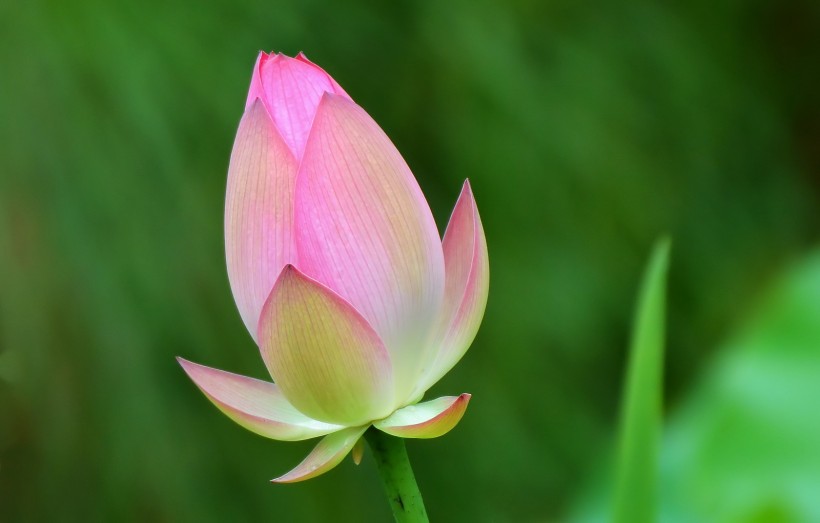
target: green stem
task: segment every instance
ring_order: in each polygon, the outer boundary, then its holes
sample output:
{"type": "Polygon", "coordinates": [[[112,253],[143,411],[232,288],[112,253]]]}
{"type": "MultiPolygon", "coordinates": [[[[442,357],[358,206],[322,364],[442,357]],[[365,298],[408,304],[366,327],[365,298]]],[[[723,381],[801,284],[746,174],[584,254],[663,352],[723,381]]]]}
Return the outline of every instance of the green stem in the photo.
{"type": "Polygon", "coordinates": [[[369,445],[376,462],[384,487],[385,492],[397,523],[428,523],[428,519],[421,494],[415,480],[406,449],[404,439],[391,436],[371,427],[365,434],[365,438],[369,445]]]}

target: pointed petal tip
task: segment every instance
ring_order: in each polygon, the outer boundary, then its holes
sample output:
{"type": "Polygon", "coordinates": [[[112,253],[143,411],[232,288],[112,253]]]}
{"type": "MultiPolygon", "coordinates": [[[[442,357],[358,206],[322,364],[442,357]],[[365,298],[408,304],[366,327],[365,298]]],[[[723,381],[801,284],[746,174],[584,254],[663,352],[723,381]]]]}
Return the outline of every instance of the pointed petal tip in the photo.
{"type": "Polygon", "coordinates": [[[186,373],[190,375],[192,371],[198,367],[202,367],[202,366],[186,359],[180,356],[176,356],[175,358],[178,363],[183,369],[186,373]]]}
{"type": "MultiPolygon", "coordinates": [[[[269,302],[273,299],[275,293],[274,291],[291,281],[296,280],[300,282],[305,282],[312,285],[317,285],[335,294],[336,293],[321,283],[312,278],[301,271],[292,263],[286,263],[282,268],[275,280],[271,291],[266,299],[262,309],[263,311],[269,306],[269,302]]],[[[260,326],[261,324],[263,315],[260,315],[260,326]]]]}
{"type": "Polygon", "coordinates": [[[324,91],[321,96],[317,111],[322,108],[327,104],[333,102],[337,98],[343,98],[333,93],[328,91],[324,91]]]}
{"type": "Polygon", "coordinates": [[[360,107],[344,93],[337,93],[329,91],[324,91],[320,99],[319,105],[317,107],[317,112],[320,110],[326,110],[328,106],[333,107],[345,106],[360,107]]]}
{"type": "Polygon", "coordinates": [[[289,477],[293,474],[290,472],[278,477],[270,480],[271,483],[278,484],[284,484],[293,483],[306,480],[311,478],[295,478],[289,477]]]}
{"type": "Polygon", "coordinates": [[[264,51],[260,50],[257,56],[252,72],[250,85],[248,95],[245,106],[246,113],[251,106],[254,100],[264,95],[264,89],[262,84],[261,75],[262,67],[269,57],[264,51]]]}
{"type": "Polygon", "coordinates": [[[364,440],[360,437],[354,446],[351,452],[352,459],[355,465],[360,465],[363,458],[364,450],[364,440]]]}
{"type": "Polygon", "coordinates": [[[474,194],[472,188],[469,178],[466,178],[463,183],[461,191],[457,200],[456,204],[457,206],[461,200],[467,199],[475,212],[477,207],[475,200],[474,194]]]}
{"type": "Polygon", "coordinates": [[[176,356],[175,359],[182,368],[185,373],[191,378],[191,372],[190,368],[196,364],[180,356],[176,356]]]}
{"type": "MultiPolygon", "coordinates": [[[[256,121],[258,122],[268,121],[272,128],[274,125],[263,97],[264,96],[260,89],[255,89],[253,86],[249,92],[248,100],[247,98],[245,108],[243,115],[243,118],[261,119],[256,121]]],[[[293,155],[289,150],[286,154],[293,155]]]]}
{"type": "MultiPolygon", "coordinates": [[[[275,280],[271,291],[263,305],[263,312],[268,305],[268,302],[271,301],[274,294],[273,290],[276,290],[287,283],[287,282],[295,279],[312,283],[319,283],[314,280],[300,271],[296,266],[291,263],[286,263],[282,268],[275,280]]],[[[260,315],[260,324],[262,319],[260,315]]]]}
{"type": "Polygon", "coordinates": [[[326,76],[331,85],[333,93],[342,97],[350,99],[350,97],[340,85],[336,82],[334,78],[329,74],[321,67],[315,63],[310,60],[304,53],[300,51],[295,58],[297,60],[310,65],[318,70],[323,72],[326,76]]]}
{"type": "Polygon", "coordinates": [[[248,101],[246,110],[250,110],[255,109],[256,105],[260,105],[264,106],[264,103],[261,97],[257,94],[253,94],[249,99],[248,101]]]}

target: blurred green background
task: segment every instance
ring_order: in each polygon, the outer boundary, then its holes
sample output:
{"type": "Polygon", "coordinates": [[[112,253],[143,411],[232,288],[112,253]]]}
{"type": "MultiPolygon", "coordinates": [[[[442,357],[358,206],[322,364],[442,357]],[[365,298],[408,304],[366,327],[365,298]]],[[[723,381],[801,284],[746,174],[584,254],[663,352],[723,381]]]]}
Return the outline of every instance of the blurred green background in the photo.
{"type": "Polygon", "coordinates": [[[372,460],[357,468],[348,460],[329,474],[302,484],[275,487],[267,482],[299,461],[313,444],[268,442],[232,423],[204,399],[173,361],[176,354],[218,368],[264,377],[262,362],[235,309],[225,273],[222,228],[226,168],[257,50],[302,51],[326,69],[385,128],[416,174],[442,231],[463,179],[471,178],[488,238],[493,279],[485,321],[470,353],[430,394],[473,393],[470,409],[458,428],[441,439],[407,444],[433,521],[591,521],[605,518],[630,316],[642,268],[654,238],[667,231],[674,239],[669,296],[666,409],[669,425],[662,453],[661,510],[665,521],[820,521],[820,255],[810,253],[820,238],[820,94],[816,80],[820,41],[820,4],[811,0],[653,3],[507,1],[292,2],[212,0],[204,3],[0,0],[0,521],[387,521],[390,517],[372,460]]]}

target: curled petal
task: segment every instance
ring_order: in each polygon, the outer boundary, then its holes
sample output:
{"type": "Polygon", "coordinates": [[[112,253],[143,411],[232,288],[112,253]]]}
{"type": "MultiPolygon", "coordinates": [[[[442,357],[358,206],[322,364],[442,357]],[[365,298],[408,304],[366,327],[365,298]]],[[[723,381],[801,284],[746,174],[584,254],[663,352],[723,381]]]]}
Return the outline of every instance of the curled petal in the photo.
{"type": "Polygon", "coordinates": [[[297,409],[315,419],[348,426],[359,425],[384,416],[393,408],[392,375],[390,358],[379,337],[364,318],[348,303],[328,288],[302,274],[294,266],[287,265],[278,279],[262,312],[259,327],[259,335],[261,351],[271,374],[287,398],[297,409]]]}
{"type": "Polygon", "coordinates": [[[416,394],[421,394],[440,379],[463,357],[476,335],[486,307],[489,285],[489,266],[486,240],[478,211],[469,182],[466,180],[449,222],[443,241],[446,274],[444,304],[441,310],[440,334],[437,354],[431,357],[432,364],[423,375],[416,389],[416,394]]]}
{"type": "Polygon", "coordinates": [[[408,396],[420,369],[422,348],[428,345],[431,326],[441,305],[444,283],[444,263],[440,240],[431,212],[414,177],[396,149],[378,125],[358,106],[346,98],[326,94],[319,105],[297,179],[295,220],[300,269],[343,296],[366,318],[379,334],[390,352],[395,372],[397,399],[408,396]]]}
{"type": "Polygon", "coordinates": [[[443,397],[423,403],[408,406],[398,410],[390,416],[375,423],[375,427],[382,431],[395,436],[406,438],[420,438],[425,439],[438,437],[444,435],[457,425],[467,408],[471,395],[466,393],[456,397],[443,397]]]}
{"type": "Polygon", "coordinates": [[[296,59],[280,54],[269,54],[261,53],[256,63],[249,93],[248,104],[252,103],[252,97],[259,97],[264,103],[276,126],[296,158],[301,158],[303,153],[317,107],[323,94],[327,92],[346,97],[348,96],[328,74],[301,54],[296,59]]]}
{"type": "Polygon", "coordinates": [[[241,316],[252,337],[256,340],[256,330],[260,312],[277,276],[286,262],[294,262],[296,253],[293,236],[293,198],[297,168],[296,161],[274,126],[260,101],[256,99],[242,117],[231,157],[228,175],[225,216],[226,259],[231,288],[241,316]]]}
{"type": "Polygon", "coordinates": [[[320,475],[330,470],[340,463],[351,450],[368,427],[364,426],[344,429],[324,437],[303,461],[288,473],[271,481],[277,483],[289,483],[303,481],[320,475]]]}
{"type": "Polygon", "coordinates": [[[178,362],[197,386],[220,411],[245,428],[263,436],[277,440],[290,441],[302,440],[324,435],[340,430],[345,427],[320,422],[303,415],[290,404],[275,384],[196,364],[178,357],[178,362]]]}

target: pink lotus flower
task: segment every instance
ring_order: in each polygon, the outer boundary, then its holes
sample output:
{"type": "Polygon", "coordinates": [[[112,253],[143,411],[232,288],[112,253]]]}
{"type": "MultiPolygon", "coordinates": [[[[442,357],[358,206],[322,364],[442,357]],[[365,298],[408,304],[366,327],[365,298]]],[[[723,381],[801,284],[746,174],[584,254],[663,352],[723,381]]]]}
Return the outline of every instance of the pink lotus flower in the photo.
{"type": "Polygon", "coordinates": [[[197,386],[222,412],[249,430],[276,440],[299,440],[325,436],[303,462],[275,482],[293,482],[317,476],[339,464],[371,424],[389,434],[409,438],[434,438],[451,430],[463,416],[470,394],[417,403],[425,392],[460,360],[475,336],[486,306],[489,278],[486,241],[469,183],[465,182],[442,242],[425,198],[407,165],[383,131],[327,73],[300,54],[297,58],[261,53],[255,66],[245,111],[239,126],[228,173],[225,228],[228,274],[238,309],[275,383],[270,383],[179,360],[197,386]]]}

